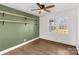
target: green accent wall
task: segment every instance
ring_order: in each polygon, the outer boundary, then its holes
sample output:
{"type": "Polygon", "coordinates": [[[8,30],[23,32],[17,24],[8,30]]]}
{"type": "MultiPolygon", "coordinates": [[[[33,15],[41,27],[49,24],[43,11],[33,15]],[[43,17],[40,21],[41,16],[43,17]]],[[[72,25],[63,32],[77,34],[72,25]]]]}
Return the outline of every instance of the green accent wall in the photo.
{"type": "Polygon", "coordinates": [[[36,18],[40,18],[38,16],[30,14],[27,13],[19,10],[14,9],[10,7],[5,6],[0,4],[0,10],[1,10],[13,13],[22,15],[31,17],[36,18]]]}
{"type": "Polygon", "coordinates": [[[24,39],[26,39],[26,41],[30,40],[39,36],[39,17],[34,15],[29,14],[15,9],[11,8],[1,5],[0,6],[0,10],[9,12],[18,14],[26,16],[33,18],[35,19],[29,19],[25,20],[25,18],[13,16],[11,15],[4,14],[4,18],[0,12],[0,20],[10,20],[15,21],[26,22],[26,25],[25,23],[11,22],[4,22],[4,25],[2,21],[0,21],[0,51],[7,49],[11,47],[15,46],[24,42],[24,39]]]}

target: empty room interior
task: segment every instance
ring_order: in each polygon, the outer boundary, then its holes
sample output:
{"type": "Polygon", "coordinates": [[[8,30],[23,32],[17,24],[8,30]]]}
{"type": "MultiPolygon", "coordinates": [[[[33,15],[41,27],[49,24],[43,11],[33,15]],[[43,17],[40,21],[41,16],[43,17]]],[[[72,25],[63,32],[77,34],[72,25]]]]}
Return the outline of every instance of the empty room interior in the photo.
{"type": "Polygon", "coordinates": [[[79,53],[79,29],[78,24],[79,26],[79,4],[77,3],[1,3],[0,6],[0,55],[78,55],[79,53]]]}

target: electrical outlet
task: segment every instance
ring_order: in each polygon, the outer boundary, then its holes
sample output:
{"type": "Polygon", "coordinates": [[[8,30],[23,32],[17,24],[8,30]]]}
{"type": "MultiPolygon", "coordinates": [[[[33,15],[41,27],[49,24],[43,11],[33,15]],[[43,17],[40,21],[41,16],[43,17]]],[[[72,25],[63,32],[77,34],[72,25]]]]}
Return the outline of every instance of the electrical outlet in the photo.
{"type": "Polygon", "coordinates": [[[24,39],[24,43],[26,40],[27,39],[24,39]]]}

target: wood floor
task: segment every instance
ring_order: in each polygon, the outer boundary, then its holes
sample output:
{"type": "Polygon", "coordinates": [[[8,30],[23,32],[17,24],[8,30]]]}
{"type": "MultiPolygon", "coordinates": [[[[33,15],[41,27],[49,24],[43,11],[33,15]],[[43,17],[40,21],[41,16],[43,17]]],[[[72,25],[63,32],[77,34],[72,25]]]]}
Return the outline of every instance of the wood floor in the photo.
{"type": "Polygon", "coordinates": [[[59,43],[46,40],[42,39],[38,39],[38,40],[32,42],[23,46],[16,49],[5,54],[3,55],[78,55],[76,48],[73,46],[71,46],[59,43]]]}

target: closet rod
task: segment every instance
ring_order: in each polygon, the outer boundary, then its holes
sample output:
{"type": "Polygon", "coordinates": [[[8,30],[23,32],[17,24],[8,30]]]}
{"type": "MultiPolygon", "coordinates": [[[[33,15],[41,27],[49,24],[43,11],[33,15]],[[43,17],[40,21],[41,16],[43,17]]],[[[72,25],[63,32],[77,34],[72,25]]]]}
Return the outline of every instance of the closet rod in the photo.
{"type": "Polygon", "coordinates": [[[35,23],[24,22],[18,21],[6,20],[0,20],[0,22],[11,22],[18,23],[29,24],[33,24],[35,23]]]}
{"type": "Polygon", "coordinates": [[[1,11],[0,9],[0,13],[4,13],[10,15],[12,15],[25,18],[34,19],[36,18],[30,18],[30,17],[17,14],[4,11],[1,11]]]}

